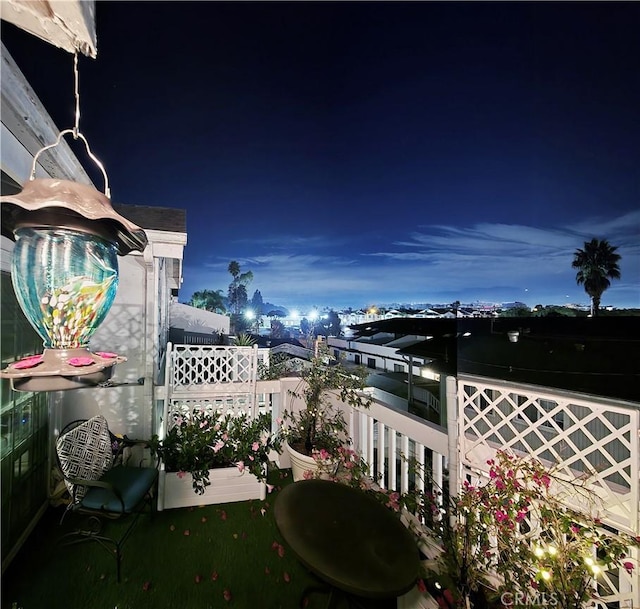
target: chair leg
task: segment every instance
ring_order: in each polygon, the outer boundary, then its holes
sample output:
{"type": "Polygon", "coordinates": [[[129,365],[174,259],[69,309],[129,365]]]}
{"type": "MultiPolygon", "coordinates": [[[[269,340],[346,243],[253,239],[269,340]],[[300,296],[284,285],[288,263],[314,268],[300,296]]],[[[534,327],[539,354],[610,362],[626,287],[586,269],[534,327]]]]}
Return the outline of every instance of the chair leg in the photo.
{"type": "Polygon", "coordinates": [[[116,559],[116,570],[117,582],[120,583],[121,579],[121,570],[122,548],[124,544],[129,537],[140,514],[141,513],[137,513],[130,516],[131,522],[123,534],[117,539],[111,538],[100,534],[102,527],[101,520],[95,516],[88,517],[86,528],[81,528],[63,535],[59,542],[62,546],[74,545],[88,541],[95,541],[116,559]]]}
{"type": "MultiPolygon", "coordinates": [[[[116,570],[117,582],[120,583],[121,579],[121,570],[122,550],[125,543],[131,534],[139,518],[146,510],[146,504],[148,504],[150,518],[153,519],[157,509],[154,493],[153,491],[148,494],[146,501],[141,505],[137,511],[126,515],[129,520],[129,524],[119,538],[115,539],[101,534],[102,530],[102,518],[92,514],[88,515],[87,522],[84,528],[79,528],[69,533],[64,534],[60,540],[61,545],[72,545],[87,541],[96,541],[116,559],[116,570]]],[[[72,510],[65,510],[60,521],[61,525],[67,512],[72,510]]],[[[87,512],[83,515],[87,516],[87,512]]]]}

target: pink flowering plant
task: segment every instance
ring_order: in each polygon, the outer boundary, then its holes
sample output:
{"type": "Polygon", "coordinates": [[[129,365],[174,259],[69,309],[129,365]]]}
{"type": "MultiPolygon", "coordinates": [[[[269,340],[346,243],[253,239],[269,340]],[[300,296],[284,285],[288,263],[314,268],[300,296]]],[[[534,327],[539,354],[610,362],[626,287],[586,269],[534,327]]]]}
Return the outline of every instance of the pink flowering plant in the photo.
{"type": "Polygon", "coordinates": [[[202,495],[209,484],[209,469],[235,466],[241,472],[247,471],[261,480],[266,479],[271,450],[280,451],[280,443],[279,438],[271,433],[271,414],[262,413],[251,419],[246,413],[237,414],[223,414],[213,407],[197,408],[182,408],[172,413],[169,429],[164,439],[157,442],[156,449],[164,462],[166,471],[176,472],[180,477],[191,474],[194,492],[202,495]]]}
{"type": "Polygon", "coordinates": [[[316,471],[308,470],[304,475],[305,479],[316,478],[329,480],[342,483],[356,487],[361,487],[368,478],[368,467],[366,461],[352,448],[348,445],[341,445],[336,448],[334,452],[330,452],[323,448],[319,450],[313,450],[311,455],[317,466],[316,471]]]}
{"type": "Polygon", "coordinates": [[[407,510],[413,513],[416,509],[416,503],[420,494],[414,491],[405,493],[383,488],[379,483],[380,476],[373,476],[366,461],[355,449],[348,445],[338,447],[333,454],[323,449],[312,452],[312,456],[317,465],[317,469],[307,471],[304,475],[305,479],[323,479],[347,485],[360,490],[372,496],[400,517],[407,510]]]}
{"type": "Polygon", "coordinates": [[[441,544],[442,552],[428,574],[430,580],[439,582],[440,590],[448,590],[448,597],[440,594],[440,605],[469,607],[480,592],[492,589],[502,605],[517,607],[526,603],[517,599],[551,599],[558,609],[580,609],[585,604],[609,593],[607,574],[616,579],[622,570],[631,573],[638,566],[629,557],[629,551],[639,540],[623,533],[617,533],[605,528],[596,511],[597,499],[584,480],[565,481],[537,460],[521,458],[499,451],[494,459],[489,460],[489,479],[477,486],[465,481],[461,493],[442,507],[435,501],[436,495],[425,496],[422,516],[431,526],[426,530],[441,544]]]}

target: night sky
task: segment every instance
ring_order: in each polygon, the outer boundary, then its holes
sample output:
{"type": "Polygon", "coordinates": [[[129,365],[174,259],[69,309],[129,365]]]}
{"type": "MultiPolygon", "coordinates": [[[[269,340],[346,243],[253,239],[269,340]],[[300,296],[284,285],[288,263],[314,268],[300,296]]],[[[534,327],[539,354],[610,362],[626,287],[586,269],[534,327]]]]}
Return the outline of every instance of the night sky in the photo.
{"type": "MultiPolygon", "coordinates": [[[[571,267],[574,250],[595,236],[620,247],[622,277],[603,295],[602,306],[640,307],[640,9],[637,2],[466,2],[296,2],[100,2],[96,6],[98,58],[80,58],[81,131],[107,170],[114,203],[186,208],[188,233],[180,300],[185,303],[196,289],[228,289],[230,260],[255,273],[248,297],[258,288],[266,301],[293,309],[379,305],[387,303],[524,302],[529,305],[589,302],[571,267]]],[[[3,22],[2,39],[60,129],[73,127],[73,56],[3,22]]],[[[84,166],[92,172],[91,161],[79,154],[84,166]]],[[[104,186],[94,171],[96,188],[104,186]]]]}

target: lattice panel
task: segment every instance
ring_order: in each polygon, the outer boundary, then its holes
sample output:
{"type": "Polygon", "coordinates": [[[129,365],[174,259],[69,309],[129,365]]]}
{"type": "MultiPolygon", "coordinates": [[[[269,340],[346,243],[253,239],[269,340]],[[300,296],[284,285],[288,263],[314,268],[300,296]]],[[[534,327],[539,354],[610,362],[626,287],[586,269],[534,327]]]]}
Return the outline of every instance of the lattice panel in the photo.
{"type": "Polygon", "coordinates": [[[230,383],[252,385],[256,383],[257,361],[257,349],[249,347],[217,346],[175,345],[171,354],[171,383],[175,391],[183,388],[197,386],[226,384],[230,383]]]}
{"type": "Polygon", "coordinates": [[[255,409],[252,395],[232,395],[222,396],[200,399],[171,399],[168,405],[166,422],[168,431],[172,428],[175,423],[173,414],[179,414],[186,418],[196,409],[202,411],[216,412],[223,415],[230,414],[235,416],[246,413],[252,419],[255,415],[255,409]]]}
{"type": "Polygon", "coordinates": [[[601,497],[606,508],[606,519],[618,528],[637,534],[639,526],[639,504],[640,456],[638,432],[639,426],[639,412],[637,408],[618,406],[612,403],[563,394],[554,394],[545,389],[512,384],[487,383],[483,380],[460,378],[458,388],[461,460],[464,466],[487,471],[486,459],[497,449],[509,449],[517,453],[535,457],[546,463],[560,466],[559,473],[569,478],[586,476],[595,492],[601,497]]]}

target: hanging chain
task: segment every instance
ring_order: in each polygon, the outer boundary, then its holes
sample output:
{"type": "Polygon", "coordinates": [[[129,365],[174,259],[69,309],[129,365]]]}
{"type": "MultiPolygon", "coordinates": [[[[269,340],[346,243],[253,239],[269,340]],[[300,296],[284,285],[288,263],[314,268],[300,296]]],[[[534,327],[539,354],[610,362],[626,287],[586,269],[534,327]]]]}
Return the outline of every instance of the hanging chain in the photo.
{"type": "Polygon", "coordinates": [[[80,113],[79,79],[78,60],[78,53],[77,48],[74,53],[74,86],[75,108],[75,124],[73,130],[73,134],[74,140],[78,138],[79,129],[80,113]]]}
{"type": "Polygon", "coordinates": [[[66,129],[60,132],[55,142],[40,149],[34,156],[31,169],[30,180],[35,180],[37,161],[39,156],[44,152],[59,145],[64,135],[71,134],[75,140],[79,139],[84,143],[88,156],[93,160],[100,170],[104,179],[104,192],[107,198],[111,199],[108,177],[105,169],[103,165],[95,155],[91,151],[88,142],[79,129],[80,113],[79,79],[78,60],[78,53],[76,49],[74,56],[74,80],[75,116],[75,123],[73,129],[66,129]]]}

